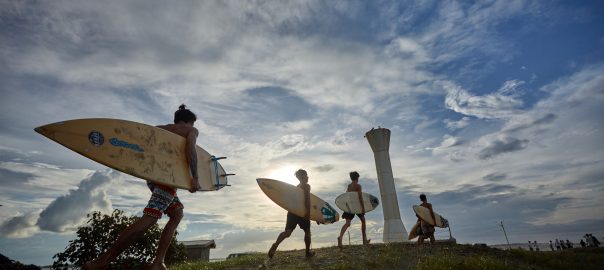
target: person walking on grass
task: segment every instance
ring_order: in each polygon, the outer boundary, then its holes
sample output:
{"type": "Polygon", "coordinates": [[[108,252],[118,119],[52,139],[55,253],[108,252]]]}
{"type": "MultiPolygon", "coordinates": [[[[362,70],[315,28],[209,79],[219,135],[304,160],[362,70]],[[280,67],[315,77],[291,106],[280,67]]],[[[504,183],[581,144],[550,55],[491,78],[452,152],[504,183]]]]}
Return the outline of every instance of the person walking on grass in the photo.
{"type": "Polygon", "coordinates": [[[591,234],[588,235],[591,237],[593,245],[596,247],[599,247],[600,243],[598,239],[594,236],[591,234]]]}
{"type": "MultiPolygon", "coordinates": [[[[360,221],[361,219],[361,224],[363,244],[366,245],[370,243],[370,240],[367,239],[366,232],[366,223],[364,215],[365,211],[363,198],[362,195],[362,187],[358,182],[360,175],[355,171],[349,173],[350,178],[352,182],[347,188],[347,192],[357,192],[363,213],[355,215],[359,217],[360,221]]],[[[354,218],[355,214],[345,212],[342,216],[347,222],[342,226],[339,237],[337,239],[339,248],[342,249],[342,238],[344,234],[351,224],[352,219],[354,218]]]]}
{"type": "Polygon", "coordinates": [[[549,244],[551,251],[555,251],[554,248],[552,241],[553,240],[549,240],[549,244]]]}
{"type": "Polygon", "coordinates": [[[307,259],[314,256],[315,252],[310,250],[311,241],[310,220],[310,191],[311,187],[308,183],[309,178],[307,173],[304,169],[300,169],[294,173],[296,177],[301,183],[296,186],[302,189],[304,194],[304,199],[305,213],[304,217],[301,217],[289,212],[287,214],[285,230],[279,234],[276,241],[269,250],[268,255],[269,259],[273,257],[280,243],[287,238],[290,237],[294,229],[298,226],[304,231],[304,238],[306,251],[305,255],[307,259]]]}
{"type": "MultiPolygon", "coordinates": [[[[143,236],[145,232],[161,218],[163,213],[167,214],[169,219],[162,232],[154,260],[148,269],[166,269],[164,262],[165,255],[179,223],[183,217],[183,205],[177,196],[175,188],[151,182],[148,182],[148,186],[152,193],[149,201],[143,212],[143,216],[121,232],[117,239],[108,250],[103,253],[96,259],[85,263],[83,268],[89,270],[104,269],[127,248],[138,239],[143,236]]],[[[194,193],[200,188],[199,186],[197,169],[196,140],[198,136],[198,131],[193,125],[197,118],[195,114],[186,108],[183,103],[175,113],[174,118],[174,124],[162,125],[158,127],[179,135],[186,139],[186,157],[188,166],[191,173],[189,192],[194,193]]]]}
{"type": "MultiPolygon", "coordinates": [[[[422,244],[424,240],[425,239],[429,238],[432,245],[435,241],[434,234],[435,233],[435,229],[434,225],[430,224],[431,223],[425,221],[418,216],[416,215],[418,218],[418,222],[420,222],[420,226],[422,234],[418,236],[418,244],[422,244]]],[[[419,197],[422,202],[420,205],[429,209],[432,220],[434,222],[436,221],[432,206],[433,205],[427,202],[427,198],[425,194],[421,194],[419,197]]]]}

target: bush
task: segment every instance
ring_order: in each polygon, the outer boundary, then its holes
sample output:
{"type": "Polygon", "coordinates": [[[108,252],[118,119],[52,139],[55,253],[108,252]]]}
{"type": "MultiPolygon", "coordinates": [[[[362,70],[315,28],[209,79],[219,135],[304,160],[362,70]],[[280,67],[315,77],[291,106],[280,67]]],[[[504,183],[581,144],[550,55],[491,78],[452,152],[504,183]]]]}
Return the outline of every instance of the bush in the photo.
{"type": "MultiPolygon", "coordinates": [[[[122,210],[114,210],[111,215],[105,215],[99,212],[94,212],[87,215],[88,220],[85,226],[79,227],[76,233],[78,238],[71,240],[64,251],[53,256],[53,268],[58,269],[65,269],[69,265],[82,265],[87,261],[95,259],[102,253],[106,251],[117,238],[122,231],[138,219],[136,216],[125,216],[122,210]]],[[[128,269],[139,268],[144,265],[151,263],[155,255],[162,229],[156,224],[155,224],[139,239],[133,243],[113,261],[110,268],[115,269],[128,269]]],[[[174,237],[167,252],[165,262],[171,264],[184,261],[186,257],[183,245],[176,242],[176,237],[174,237]]]]}

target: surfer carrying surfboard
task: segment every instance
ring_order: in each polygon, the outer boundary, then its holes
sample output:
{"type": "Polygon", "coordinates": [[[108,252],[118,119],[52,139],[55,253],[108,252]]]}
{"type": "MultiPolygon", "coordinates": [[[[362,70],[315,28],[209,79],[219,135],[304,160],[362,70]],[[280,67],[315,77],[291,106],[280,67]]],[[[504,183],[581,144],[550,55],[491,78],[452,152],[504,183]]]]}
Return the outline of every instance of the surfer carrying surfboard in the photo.
{"type": "MultiPolygon", "coordinates": [[[[352,183],[347,186],[347,192],[357,192],[360,203],[362,209],[362,213],[356,214],[361,221],[362,225],[362,232],[363,244],[369,244],[370,240],[367,239],[366,232],[366,224],[364,215],[365,211],[364,203],[362,193],[362,188],[358,181],[360,176],[358,172],[354,171],[349,174],[352,183]]],[[[347,222],[342,226],[340,234],[337,239],[339,248],[342,249],[342,238],[344,234],[351,224],[352,219],[354,218],[355,214],[346,212],[344,212],[342,216],[347,222]]]]}
{"type": "MultiPolygon", "coordinates": [[[[102,254],[96,259],[85,263],[83,269],[104,269],[129,246],[140,237],[162,217],[162,213],[168,214],[169,219],[162,232],[156,254],[153,262],[148,269],[167,269],[164,263],[164,259],[169,246],[177,227],[183,216],[183,206],[177,196],[175,188],[150,182],[147,183],[152,193],[151,197],[143,212],[143,216],[121,232],[118,238],[106,252],[102,254]]],[[[183,103],[175,113],[174,118],[174,124],[162,125],[158,127],[179,135],[186,138],[186,156],[191,174],[191,187],[189,191],[194,194],[199,188],[197,165],[196,142],[198,131],[193,125],[196,120],[196,115],[185,107],[183,103]]]]}
{"type": "MultiPolygon", "coordinates": [[[[421,233],[419,236],[418,240],[418,244],[422,244],[425,238],[430,238],[430,242],[432,245],[435,241],[434,235],[435,229],[434,225],[430,224],[430,223],[425,221],[418,216],[418,222],[420,222],[421,233]]],[[[421,194],[419,197],[422,202],[420,205],[428,209],[429,209],[432,220],[435,223],[436,219],[433,211],[432,204],[427,202],[427,198],[425,194],[421,194]]]]}
{"type": "Polygon", "coordinates": [[[311,241],[310,220],[310,191],[311,187],[308,183],[308,175],[306,171],[302,169],[300,169],[294,173],[296,177],[301,183],[296,186],[304,190],[304,194],[305,216],[303,217],[298,216],[290,212],[287,213],[287,218],[285,230],[279,234],[276,241],[269,250],[268,255],[269,259],[273,257],[280,243],[287,238],[290,237],[294,229],[298,226],[305,232],[304,238],[307,258],[315,256],[315,252],[310,250],[311,241]]]}

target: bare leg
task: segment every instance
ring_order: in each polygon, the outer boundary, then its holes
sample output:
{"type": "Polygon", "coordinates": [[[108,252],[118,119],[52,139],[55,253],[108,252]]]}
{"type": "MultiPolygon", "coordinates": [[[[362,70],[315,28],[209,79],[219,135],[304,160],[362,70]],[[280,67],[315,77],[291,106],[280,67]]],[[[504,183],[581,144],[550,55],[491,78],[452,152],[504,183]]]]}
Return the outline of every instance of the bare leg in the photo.
{"type": "Polygon", "coordinates": [[[304,230],[305,233],[304,238],[306,250],[306,257],[313,257],[315,253],[310,251],[311,239],[311,233],[310,229],[308,229],[304,230]]]}
{"type": "Polygon", "coordinates": [[[362,225],[362,232],[363,244],[365,245],[369,244],[370,240],[367,239],[366,230],[366,222],[364,216],[362,217],[360,217],[362,225]]]}
{"type": "Polygon", "coordinates": [[[418,238],[418,243],[417,241],[418,245],[422,244],[424,240],[423,236],[420,235],[418,238]]]}
{"type": "Polygon", "coordinates": [[[430,236],[430,243],[433,244],[435,243],[435,239],[434,234],[433,232],[430,236]]]}
{"type": "Polygon", "coordinates": [[[351,223],[351,220],[347,219],[346,218],[346,223],[342,226],[340,234],[338,238],[338,246],[341,250],[342,248],[342,238],[344,234],[349,227],[351,223]]]}
{"type": "Polygon", "coordinates": [[[99,269],[103,269],[107,267],[111,261],[121,254],[127,247],[143,235],[148,229],[150,227],[156,223],[158,219],[145,215],[121,232],[118,238],[106,252],[102,254],[96,259],[92,261],[86,262],[84,265],[84,269],[90,270],[99,269]]]}
{"type": "Polygon", "coordinates": [[[183,216],[183,209],[174,209],[176,210],[171,210],[167,213],[170,218],[168,222],[165,226],[162,232],[159,243],[155,258],[152,264],[148,269],[167,269],[164,263],[165,256],[167,251],[169,247],[175,232],[183,216]]]}
{"type": "Polygon", "coordinates": [[[271,258],[273,257],[278,247],[278,246],[282,241],[290,236],[292,232],[292,230],[286,230],[279,234],[279,235],[276,241],[271,247],[268,253],[268,257],[271,258]]]}

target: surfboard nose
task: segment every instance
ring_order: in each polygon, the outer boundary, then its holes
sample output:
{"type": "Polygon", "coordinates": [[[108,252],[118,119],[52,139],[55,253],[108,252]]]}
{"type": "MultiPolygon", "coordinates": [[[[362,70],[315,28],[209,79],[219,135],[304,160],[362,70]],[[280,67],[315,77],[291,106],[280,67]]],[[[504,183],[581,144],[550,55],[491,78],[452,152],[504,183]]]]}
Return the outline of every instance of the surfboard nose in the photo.
{"type": "Polygon", "coordinates": [[[46,126],[40,126],[35,128],[34,127],[34,131],[40,134],[45,136],[46,132],[47,133],[44,128],[46,126]]]}

